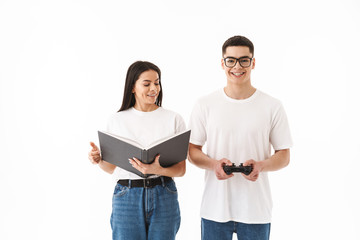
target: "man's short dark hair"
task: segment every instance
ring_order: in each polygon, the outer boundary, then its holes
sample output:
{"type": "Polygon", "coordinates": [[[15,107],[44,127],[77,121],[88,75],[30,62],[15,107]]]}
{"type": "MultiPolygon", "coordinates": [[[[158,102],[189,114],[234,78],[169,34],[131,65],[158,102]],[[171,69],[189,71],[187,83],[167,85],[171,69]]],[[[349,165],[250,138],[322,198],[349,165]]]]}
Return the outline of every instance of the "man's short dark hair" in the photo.
{"type": "Polygon", "coordinates": [[[250,52],[252,55],[253,58],[254,54],[254,46],[252,42],[247,38],[243,36],[234,36],[225,41],[222,47],[222,51],[223,57],[226,51],[227,47],[236,46],[244,46],[248,47],[250,52]]]}

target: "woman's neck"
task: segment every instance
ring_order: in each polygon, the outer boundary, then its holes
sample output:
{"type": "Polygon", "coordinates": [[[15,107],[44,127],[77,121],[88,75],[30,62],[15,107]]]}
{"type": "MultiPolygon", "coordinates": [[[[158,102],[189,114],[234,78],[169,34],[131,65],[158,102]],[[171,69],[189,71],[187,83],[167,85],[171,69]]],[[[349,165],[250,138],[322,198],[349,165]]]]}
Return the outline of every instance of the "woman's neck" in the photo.
{"type": "Polygon", "coordinates": [[[150,112],[155,110],[159,108],[160,107],[155,104],[139,104],[136,102],[134,106],[135,109],[139,111],[146,112],[150,112]]]}

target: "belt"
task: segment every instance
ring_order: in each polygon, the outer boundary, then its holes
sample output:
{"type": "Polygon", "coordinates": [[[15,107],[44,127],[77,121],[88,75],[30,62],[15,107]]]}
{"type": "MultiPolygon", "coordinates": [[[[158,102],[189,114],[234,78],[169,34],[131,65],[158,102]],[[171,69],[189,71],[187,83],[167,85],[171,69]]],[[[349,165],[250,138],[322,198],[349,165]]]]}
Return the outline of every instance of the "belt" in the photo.
{"type": "Polygon", "coordinates": [[[124,179],[118,180],[118,182],[116,183],[123,185],[121,186],[134,187],[138,187],[151,188],[162,184],[163,182],[166,183],[172,180],[172,178],[171,177],[161,176],[162,177],[143,179],[138,179],[134,180],[128,179],[124,179]]]}

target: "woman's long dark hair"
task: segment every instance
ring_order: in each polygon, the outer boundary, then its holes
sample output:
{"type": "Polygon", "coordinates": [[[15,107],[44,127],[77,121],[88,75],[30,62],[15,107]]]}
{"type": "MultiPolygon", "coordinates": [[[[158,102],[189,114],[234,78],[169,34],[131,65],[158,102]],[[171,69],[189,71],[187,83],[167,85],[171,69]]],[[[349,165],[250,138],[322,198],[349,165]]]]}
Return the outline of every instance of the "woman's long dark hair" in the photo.
{"type": "Polygon", "coordinates": [[[118,112],[126,110],[134,106],[135,104],[135,97],[132,91],[136,81],[138,80],[140,75],[144,72],[149,70],[153,70],[158,73],[160,87],[160,91],[155,103],[156,105],[160,107],[162,102],[162,92],[163,92],[161,84],[161,72],[159,68],[154,64],[146,61],[136,61],[128,68],[124,90],[122,105],[118,112]]]}

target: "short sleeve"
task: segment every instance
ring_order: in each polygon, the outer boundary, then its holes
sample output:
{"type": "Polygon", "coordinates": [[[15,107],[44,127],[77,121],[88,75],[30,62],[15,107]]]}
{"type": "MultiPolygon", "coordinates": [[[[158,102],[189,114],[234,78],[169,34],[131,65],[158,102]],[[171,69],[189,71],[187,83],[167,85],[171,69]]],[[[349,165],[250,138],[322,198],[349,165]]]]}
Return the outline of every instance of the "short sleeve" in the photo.
{"type": "Polygon", "coordinates": [[[191,114],[189,123],[189,127],[191,131],[190,142],[191,143],[195,145],[203,146],[205,143],[207,138],[206,131],[206,118],[205,114],[204,107],[202,107],[199,101],[195,104],[195,105],[191,114]]]}
{"type": "Polygon", "coordinates": [[[275,150],[279,150],[291,148],[293,144],[289,126],[287,117],[284,109],[282,105],[280,104],[279,106],[273,114],[271,131],[270,134],[270,141],[274,149],[275,150]]]}
{"type": "Polygon", "coordinates": [[[176,125],[175,128],[175,134],[182,132],[186,130],[186,125],[184,120],[178,113],[175,118],[176,125]]]}
{"type": "Polygon", "coordinates": [[[108,118],[108,120],[106,126],[106,131],[108,132],[112,132],[113,129],[115,124],[114,125],[114,120],[116,115],[115,114],[111,114],[108,118]]]}

